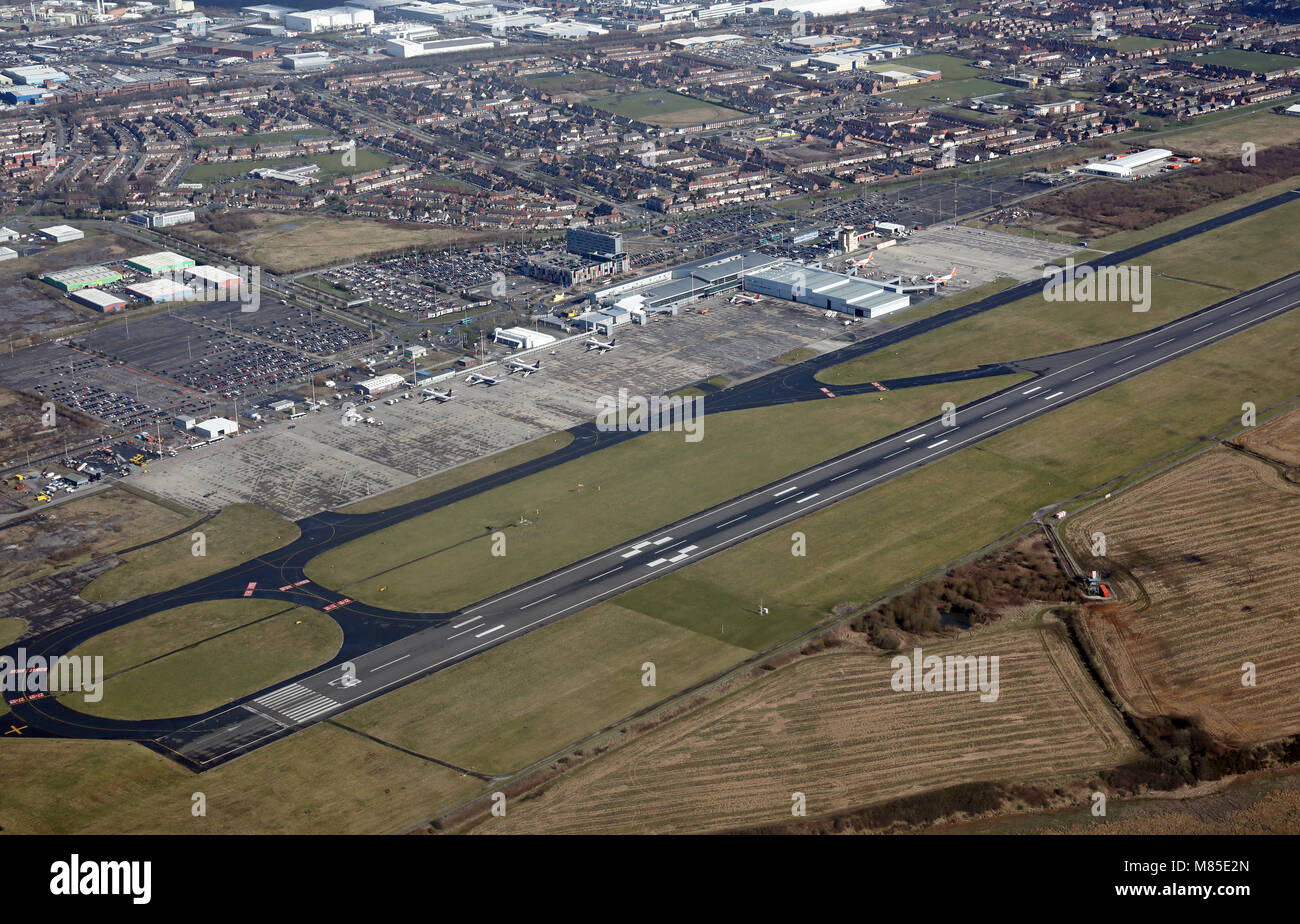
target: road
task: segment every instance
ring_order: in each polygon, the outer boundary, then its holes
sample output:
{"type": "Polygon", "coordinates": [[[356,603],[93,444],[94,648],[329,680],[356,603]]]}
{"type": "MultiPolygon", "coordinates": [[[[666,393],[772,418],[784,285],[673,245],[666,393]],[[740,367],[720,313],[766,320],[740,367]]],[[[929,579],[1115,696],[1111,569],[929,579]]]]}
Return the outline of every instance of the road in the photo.
{"type": "MultiPolygon", "coordinates": [[[[1147,332],[1078,350],[1017,362],[1006,368],[1035,372],[1036,377],[959,408],[948,421],[936,418],[894,434],[450,614],[398,613],[350,602],[329,609],[346,631],[343,648],[331,664],[201,719],[122,722],[87,717],[50,698],[10,705],[13,715],[37,735],[135,739],[200,771],[219,765],[414,680],[852,496],[1272,318],[1300,304],[1300,272],[1147,332]]],[[[259,581],[256,596],[320,608],[340,602],[340,595],[302,578],[302,565],[320,552],[411,514],[402,509],[361,517],[321,516],[302,521],[304,536],[281,552],[169,593],[135,601],[105,615],[111,618],[27,643],[28,655],[70,651],[79,641],[150,612],[229,593],[232,582],[259,581]]],[[[790,380],[778,379],[764,384],[772,399],[800,400],[788,394],[790,380]]]]}

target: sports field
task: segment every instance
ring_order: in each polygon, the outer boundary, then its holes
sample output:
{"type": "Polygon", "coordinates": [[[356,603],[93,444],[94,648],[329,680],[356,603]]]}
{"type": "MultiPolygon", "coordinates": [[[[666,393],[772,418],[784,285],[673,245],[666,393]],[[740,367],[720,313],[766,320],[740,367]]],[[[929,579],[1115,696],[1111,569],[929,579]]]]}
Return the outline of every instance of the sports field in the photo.
{"type": "Polygon", "coordinates": [[[659,90],[644,90],[624,93],[616,92],[593,96],[589,104],[606,112],[666,128],[681,128],[745,117],[746,113],[669,91],[659,90]]]}

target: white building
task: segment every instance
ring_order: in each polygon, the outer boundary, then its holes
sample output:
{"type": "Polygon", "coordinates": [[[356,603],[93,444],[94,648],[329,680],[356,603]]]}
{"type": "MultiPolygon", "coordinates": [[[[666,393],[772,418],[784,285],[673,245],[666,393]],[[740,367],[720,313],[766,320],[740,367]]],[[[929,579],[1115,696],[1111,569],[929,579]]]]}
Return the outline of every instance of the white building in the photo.
{"type": "Polygon", "coordinates": [[[37,230],[41,236],[56,243],[62,243],[85,238],[84,231],[65,225],[55,225],[37,230]]]}
{"type": "Polygon", "coordinates": [[[152,303],[182,300],[192,297],[194,293],[191,288],[166,277],[161,277],[126,286],[126,292],[152,303]]]}
{"type": "Polygon", "coordinates": [[[285,13],[283,21],[286,28],[295,31],[310,33],[343,29],[357,28],[373,24],[375,20],[373,10],[356,7],[340,7],[285,13]]]}
{"type": "Polygon", "coordinates": [[[1083,168],[1084,172],[1100,175],[1123,178],[1132,177],[1136,169],[1162,161],[1172,156],[1172,150],[1153,148],[1109,160],[1091,163],[1083,168]]]}
{"type": "Polygon", "coordinates": [[[499,328],[494,329],[493,338],[495,342],[503,343],[515,349],[531,349],[543,346],[555,342],[555,338],[550,335],[519,327],[499,328]]]}
{"type": "Polygon", "coordinates": [[[237,432],[239,428],[235,421],[221,417],[214,417],[194,425],[193,430],[202,437],[209,440],[229,435],[237,432]]]}
{"type": "Polygon", "coordinates": [[[358,391],[368,395],[375,395],[387,392],[399,387],[405,383],[403,376],[395,373],[390,373],[361,381],[355,386],[358,391]]]}
{"type": "Polygon", "coordinates": [[[413,41],[405,39],[392,39],[385,42],[385,53],[393,57],[408,58],[429,55],[449,54],[470,51],[496,48],[497,43],[494,39],[485,38],[460,38],[431,41],[413,41]]]}

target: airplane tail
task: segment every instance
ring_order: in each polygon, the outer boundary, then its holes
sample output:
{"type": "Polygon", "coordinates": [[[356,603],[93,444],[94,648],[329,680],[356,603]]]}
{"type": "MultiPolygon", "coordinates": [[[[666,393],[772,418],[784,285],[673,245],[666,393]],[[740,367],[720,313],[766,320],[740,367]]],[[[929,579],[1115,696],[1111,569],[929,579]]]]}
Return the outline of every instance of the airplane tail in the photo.
{"type": "Polygon", "coordinates": [[[616,343],[616,338],[611,338],[610,345],[611,347],[615,345],[616,343]]]}

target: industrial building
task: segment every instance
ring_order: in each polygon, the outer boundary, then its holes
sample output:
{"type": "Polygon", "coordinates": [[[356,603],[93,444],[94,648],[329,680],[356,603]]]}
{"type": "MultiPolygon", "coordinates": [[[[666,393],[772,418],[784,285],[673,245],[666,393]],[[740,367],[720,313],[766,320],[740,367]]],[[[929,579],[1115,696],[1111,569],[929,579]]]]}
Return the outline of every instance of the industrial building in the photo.
{"type": "Polygon", "coordinates": [[[121,297],[96,288],[87,288],[76,292],[71,296],[73,300],[96,310],[106,313],[123,310],[127,307],[127,300],[121,297]]]}
{"type": "Polygon", "coordinates": [[[0,242],[14,240],[19,237],[19,232],[7,227],[0,227],[0,242]]]}
{"type": "Polygon", "coordinates": [[[142,210],[131,212],[128,216],[128,221],[132,223],[155,229],[188,223],[195,221],[195,213],[189,209],[165,211],[142,210]]]}
{"type": "Polygon", "coordinates": [[[46,273],[39,278],[43,281],[67,293],[90,287],[96,287],[115,283],[122,279],[121,274],[102,265],[93,265],[46,273]]]}
{"type": "Polygon", "coordinates": [[[509,328],[495,328],[493,336],[493,341],[505,344],[513,349],[533,349],[555,342],[555,337],[520,327],[513,327],[509,328]]]}
{"type": "Polygon", "coordinates": [[[238,432],[239,427],[235,421],[221,417],[214,417],[193,425],[193,431],[205,439],[211,440],[238,432]]]}
{"type": "Polygon", "coordinates": [[[376,395],[391,391],[405,384],[404,376],[393,373],[389,373],[362,381],[355,386],[358,392],[369,395],[376,395]]]}
{"type": "Polygon", "coordinates": [[[552,251],[531,255],[526,260],[524,268],[528,275],[561,285],[567,288],[581,282],[587,282],[605,276],[610,276],[625,272],[630,268],[630,261],[626,254],[610,259],[590,258],[572,254],[552,251]]]}
{"type": "Polygon", "coordinates": [[[295,12],[293,8],[276,5],[255,5],[241,8],[240,12],[253,15],[273,21],[278,22],[282,21],[287,14],[295,12]]]}
{"type": "Polygon", "coordinates": [[[1083,168],[1084,172],[1100,175],[1122,178],[1129,178],[1133,176],[1136,169],[1160,162],[1172,156],[1172,150],[1153,148],[1111,159],[1090,163],[1083,168]]]}
{"type": "Polygon", "coordinates": [[[0,247],[0,261],[14,259],[18,257],[18,252],[12,248],[6,247],[0,247]]]}
{"type": "Polygon", "coordinates": [[[891,291],[872,281],[789,262],[783,262],[746,275],[743,286],[746,291],[859,317],[875,318],[907,308],[911,297],[902,293],[891,291]]]}
{"type": "Polygon", "coordinates": [[[124,261],[128,267],[140,272],[155,276],[167,273],[174,274],[178,272],[195,266],[195,261],[174,252],[164,251],[142,255],[124,261]]]}
{"type": "Polygon", "coordinates": [[[415,41],[399,38],[386,41],[384,50],[387,55],[402,58],[407,58],[428,55],[450,54],[469,51],[495,48],[497,44],[495,40],[487,38],[459,38],[430,41],[415,41]]]}
{"type": "Polygon", "coordinates": [[[309,70],[330,67],[335,61],[329,53],[322,51],[295,54],[284,54],[282,61],[282,66],[292,71],[309,70]]]}
{"type": "Polygon", "coordinates": [[[85,235],[80,229],[65,225],[57,225],[38,229],[38,234],[50,241],[60,243],[83,239],[85,235]]]}
{"type": "Polygon", "coordinates": [[[289,12],[284,14],[283,19],[284,26],[289,30],[311,33],[361,27],[375,23],[373,10],[358,7],[340,6],[314,10],[289,12]]]}
{"type": "Polygon", "coordinates": [[[194,293],[192,289],[169,278],[164,277],[152,279],[126,286],[126,291],[132,295],[151,303],[155,303],[182,300],[192,297],[194,293]]]}
{"type": "Polygon", "coordinates": [[[69,78],[67,74],[47,65],[38,64],[8,68],[0,72],[11,79],[16,84],[31,86],[43,86],[53,83],[66,82],[69,78]]]}
{"type": "Polygon", "coordinates": [[[239,290],[243,280],[239,275],[217,267],[208,265],[201,265],[185,269],[184,274],[188,281],[194,284],[196,288],[210,291],[215,290],[222,294],[239,290]]]}
{"type": "Polygon", "coordinates": [[[612,303],[621,307],[655,313],[671,309],[720,292],[742,288],[742,279],[747,274],[780,262],[779,258],[773,257],[754,251],[734,251],[678,266],[640,279],[599,290],[592,294],[593,301],[603,305],[612,303]]]}
{"type": "Polygon", "coordinates": [[[574,20],[565,20],[545,23],[528,27],[525,31],[529,37],[544,39],[557,39],[575,41],[581,40],[594,35],[604,35],[609,33],[607,28],[591,23],[574,20]]]}

